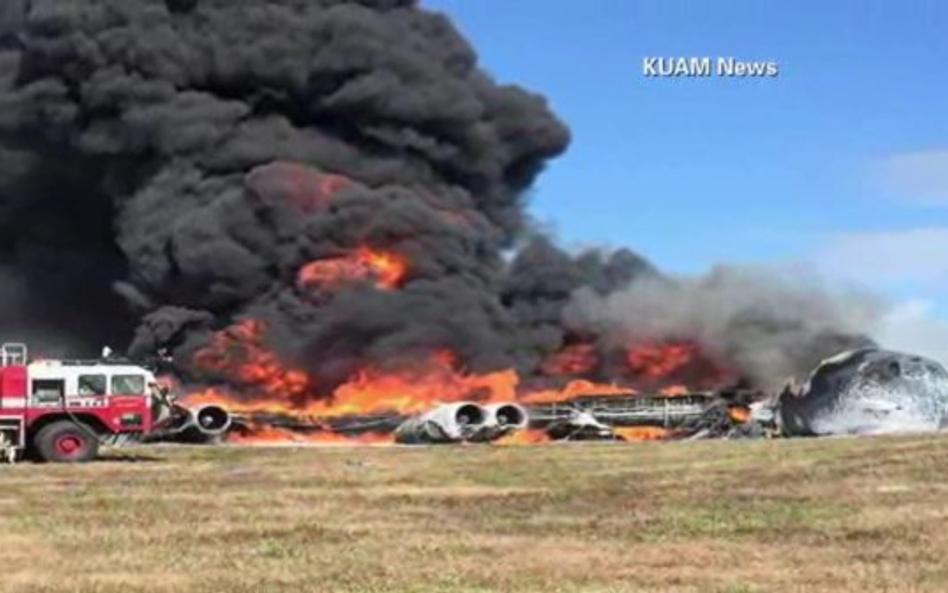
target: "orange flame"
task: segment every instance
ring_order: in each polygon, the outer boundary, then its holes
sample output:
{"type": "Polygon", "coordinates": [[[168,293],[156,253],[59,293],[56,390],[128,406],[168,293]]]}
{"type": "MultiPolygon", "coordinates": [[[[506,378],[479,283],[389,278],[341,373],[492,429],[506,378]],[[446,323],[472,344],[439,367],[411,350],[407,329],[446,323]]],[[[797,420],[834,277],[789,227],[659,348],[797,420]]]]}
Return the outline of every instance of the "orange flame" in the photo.
{"type": "MultiPolygon", "coordinates": [[[[194,359],[197,366],[207,371],[216,372],[233,383],[252,388],[263,399],[273,401],[284,406],[290,406],[305,399],[312,390],[310,379],[304,372],[286,368],[276,355],[262,344],[266,326],[257,320],[244,320],[215,335],[210,344],[196,353],[194,359]]],[[[224,403],[220,401],[199,401],[195,403],[224,403]]]]}
{"type": "Polygon", "coordinates": [[[454,355],[447,351],[435,352],[425,361],[410,369],[386,371],[369,367],[361,370],[329,394],[320,394],[304,372],[284,367],[275,355],[260,344],[264,324],[247,320],[214,337],[210,345],[197,353],[195,361],[202,368],[218,372],[232,381],[250,389],[252,397],[246,401],[215,389],[209,389],[189,394],[185,399],[192,404],[220,404],[235,412],[278,413],[301,415],[338,416],[354,414],[393,413],[413,414],[425,411],[438,403],[468,400],[489,403],[516,400],[519,378],[513,369],[483,374],[467,374],[454,370],[454,355]]]}
{"type": "Polygon", "coordinates": [[[689,341],[678,341],[674,342],[650,342],[636,345],[627,351],[626,360],[632,381],[636,384],[643,383],[653,388],[674,383],[663,391],[667,395],[679,395],[689,389],[680,387],[685,384],[692,388],[708,388],[721,386],[736,379],[696,343],[689,341]]]}
{"type": "Polygon", "coordinates": [[[522,445],[544,444],[552,441],[551,437],[543,430],[535,429],[525,429],[510,434],[498,440],[495,444],[503,446],[522,445]]]}
{"type": "Polygon", "coordinates": [[[613,428],[613,432],[617,435],[628,441],[644,441],[663,440],[668,438],[674,433],[666,428],[651,426],[640,426],[636,427],[617,427],[613,428]]]}
{"type": "Polygon", "coordinates": [[[736,423],[742,424],[748,422],[750,419],[750,410],[744,407],[736,406],[728,408],[728,412],[730,419],[736,423]]]}
{"type": "Polygon", "coordinates": [[[614,385],[600,384],[584,380],[575,380],[570,382],[562,389],[541,390],[529,393],[519,398],[522,403],[554,403],[567,401],[578,397],[592,395],[608,395],[625,396],[636,395],[635,391],[628,388],[614,385]]]}
{"type": "Polygon", "coordinates": [[[361,372],[334,391],[331,401],[316,402],[307,408],[307,412],[327,416],[345,415],[358,413],[390,411],[412,414],[426,411],[438,403],[470,400],[485,403],[510,401],[516,398],[517,375],[513,370],[509,370],[479,375],[464,375],[433,361],[426,368],[395,373],[368,369],[361,372]]]}
{"type": "Polygon", "coordinates": [[[330,432],[301,433],[286,429],[272,426],[250,426],[247,433],[233,432],[228,435],[228,442],[233,444],[254,445],[261,445],[281,443],[318,444],[390,444],[394,442],[393,434],[368,433],[353,435],[347,435],[330,432]]]}
{"type": "Polygon", "coordinates": [[[541,370],[545,375],[556,376],[581,375],[592,370],[598,363],[594,344],[573,344],[566,347],[546,359],[541,366],[541,370]]]}
{"type": "Polygon", "coordinates": [[[407,273],[408,267],[404,259],[397,255],[391,253],[376,251],[363,246],[348,256],[316,260],[305,265],[298,272],[297,283],[301,288],[324,287],[336,287],[342,284],[360,281],[369,281],[374,283],[377,288],[384,290],[396,289],[403,281],[407,273]]]}
{"type": "Polygon", "coordinates": [[[628,350],[627,361],[631,370],[637,375],[652,379],[662,379],[670,376],[687,365],[697,353],[697,346],[690,343],[670,343],[666,344],[643,344],[628,350]]]}
{"type": "MultiPolygon", "coordinates": [[[[207,347],[196,353],[195,362],[202,369],[213,371],[239,391],[239,395],[212,388],[189,394],[184,400],[191,404],[216,403],[237,414],[274,414],[320,418],[354,415],[392,414],[410,415],[424,412],[441,403],[464,401],[475,401],[483,404],[514,401],[530,404],[564,402],[583,396],[631,396],[637,393],[627,387],[575,380],[560,388],[528,390],[521,386],[518,374],[512,369],[486,373],[469,373],[458,369],[455,355],[448,350],[436,351],[409,367],[392,370],[366,366],[331,391],[320,390],[317,381],[302,371],[288,367],[263,342],[267,328],[259,321],[245,320],[216,335],[207,347]]],[[[390,442],[379,435],[362,436],[352,439],[326,431],[303,436],[289,430],[264,427],[251,427],[249,434],[234,437],[235,442],[299,441],[304,442],[390,442]]],[[[667,361],[667,357],[652,355],[665,349],[637,350],[635,360],[656,377],[678,366],[667,361]]],[[[667,437],[665,429],[616,429],[624,437],[637,440],[667,437]]],[[[548,440],[544,432],[522,431],[505,439],[508,444],[536,443],[548,440]]],[[[672,396],[688,393],[683,385],[673,385],[663,390],[663,395],[672,396]]],[[[683,347],[670,352],[688,352],[683,347]]]]}
{"type": "Polygon", "coordinates": [[[690,391],[687,386],[683,385],[674,385],[667,387],[660,390],[660,395],[667,397],[676,397],[688,395],[690,391]]]}

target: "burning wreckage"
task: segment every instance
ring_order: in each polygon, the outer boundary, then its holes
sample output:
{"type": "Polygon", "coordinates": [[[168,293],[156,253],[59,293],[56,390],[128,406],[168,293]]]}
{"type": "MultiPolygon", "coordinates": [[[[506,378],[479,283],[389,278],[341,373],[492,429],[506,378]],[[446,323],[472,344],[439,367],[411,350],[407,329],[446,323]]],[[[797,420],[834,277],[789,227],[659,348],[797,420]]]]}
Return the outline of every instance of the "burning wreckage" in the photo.
{"type": "Polygon", "coordinates": [[[96,360],[30,360],[25,345],[5,343],[0,349],[0,405],[5,411],[6,424],[0,425],[0,447],[9,461],[28,451],[47,461],[85,461],[95,458],[99,443],[121,444],[140,441],[219,442],[231,433],[259,436],[260,426],[279,431],[280,440],[297,440],[304,435],[325,443],[327,435],[340,442],[394,442],[400,444],[490,443],[509,438],[521,443],[586,440],[694,439],[715,437],[814,436],[934,431],[944,428],[948,419],[948,373],[937,363],[920,357],[874,349],[845,352],[822,362],[798,393],[789,388],[771,400],[745,390],[693,393],[676,389],[654,396],[619,391],[601,394],[587,393],[550,399],[551,395],[522,399],[522,403],[461,401],[442,403],[415,416],[401,413],[348,414],[308,417],[299,414],[249,411],[233,415],[219,404],[203,402],[182,403],[147,367],[108,357],[96,360]]]}
{"type": "Polygon", "coordinates": [[[581,395],[558,401],[480,404],[473,401],[442,403],[418,415],[388,414],[310,417],[281,414],[252,413],[235,416],[234,431],[252,433],[248,427],[265,425],[284,430],[284,439],[322,441],[327,434],[339,437],[333,441],[387,442],[378,435],[391,434],[396,444],[431,444],[502,441],[523,431],[529,437],[511,442],[532,443],[551,441],[605,440],[610,441],[858,435],[937,431],[948,425],[948,372],[937,362],[921,357],[873,348],[848,351],[823,361],[800,389],[789,384],[779,395],[769,397],[762,392],[742,389],[694,392],[678,389],[655,395],[644,395],[629,391],[581,395]],[[380,438],[366,440],[364,436],[373,434],[380,438]]]}
{"type": "MultiPolygon", "coordinates": [[[[566,252],[531,227],[524,197],[550,160],[567,151],[571,134],[543,97],[513,84],[499,83],[479,66],[476,52],[446,17],[409,0],[103,0],[88,2],[3,0],[0,15],[0,327],[4,338],[24,342],[53,360],[60,345],[85,358],[104,343],[123,344],[133,360],[167,350],[187,407],[204,413],[177,412],[181,437],[222,438],[235,442],[289,440],[426,443],[430,442],[669,438],[762,434],[817,435],[942,427],[945,370],[930,361],[877,350],[853,352],[823,363],[803,388],[768,399],[772,379],[803,375],[828,356],[864,346],[862,309],[795,279],[787,282],[722,267],[699,279],[672,280],[631,250],[566,252]]],[[[13,402],[64,407],[74,400],[96,407],[116,392],[82,396],[75,372],[30,383],[23,377],[46,368],[4,371],[4,391],[13,402]]],[[[105,422],[133,413],[108,407],[105,422]]],[[[136,382],[136,406],[148,401],[136,382]]],[[[38,418],[31,404],[21,414],[38,418]]]]}
{"type": "Polygon", "coordinates": [[[940,364],[918,356],[867,348],[843,353],[822,362],[799,390],[788,385],[781,394],[769,397],[761,391],[741,389],[690,392],[679,388],[650,396],[620,389],[598,394],[593,391],[579,395],[558,398],[528,397],[521,402],[481,404],[475,401],[442,402],[419,414],[396,413],[311,415],[282,412],[236,411],[230,429],[235,442],[307,442],[429,444],[495,442],[530,443],[597,440],[614,441],[823,436],[935,431],[944,428],[948,420],[948,374],[940,364]]]}
{"type": "Polygon", "coordinates": [[[551,441],[628,440],[718,437],[730,434],[744,420],[743,408],[733,407],[717,393],[693,393],[677,396],[643,396],[630,392],[623,394],[588,395],[573,400],[540,404],[501,403],[484,405],[471,401],[438,404],[429,410],[416,415],[389,413],[327,417],[266,413],[235,414],[233,428],[236,442],[308,441],[313,442],[393,443],[408,445],[499,442],[536,443],[551,441]],[[261,433],[261,426],[277,432],[262,432],[263,438],[253,438],[261,433]]]}

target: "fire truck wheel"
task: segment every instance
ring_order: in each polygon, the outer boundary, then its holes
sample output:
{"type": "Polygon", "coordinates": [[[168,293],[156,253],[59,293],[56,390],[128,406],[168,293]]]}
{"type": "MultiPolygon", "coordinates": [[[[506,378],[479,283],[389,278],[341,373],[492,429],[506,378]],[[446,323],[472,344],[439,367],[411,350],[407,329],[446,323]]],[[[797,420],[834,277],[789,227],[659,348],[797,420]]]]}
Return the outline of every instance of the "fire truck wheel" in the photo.
{"type": "Polygon", "coordinates": [[[98,441],[92,428],[84,424],[68,421],[58,421],[43,427],[35,436],[34,443],[37,454],[41,460],[51,462],[85,462],[94,459],[98,452],[98,441]]]}

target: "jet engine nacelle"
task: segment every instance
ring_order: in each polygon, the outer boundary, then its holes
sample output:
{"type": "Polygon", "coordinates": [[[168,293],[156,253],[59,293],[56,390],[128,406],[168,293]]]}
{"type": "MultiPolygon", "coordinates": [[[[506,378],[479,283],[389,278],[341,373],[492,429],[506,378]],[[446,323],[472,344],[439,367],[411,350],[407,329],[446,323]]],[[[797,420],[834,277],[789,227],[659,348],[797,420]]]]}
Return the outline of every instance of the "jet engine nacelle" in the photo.
{"type": "Polygon", "coordinates": [[[402,444],[426,444],[463,442],[469,440],[482,430],[488,420],[488,411],[477,403],[469,402],[458,402],[439,406],[425,413],[407,420],[395,430],[395,442],[402,444]]]}
{"type": "Polygon", "coordinates": [[[485,406],[487,417],[483,427],[471,440],[479,442],[492,442],[516,431],[526,428],[529,422],[527,410],[518,404],[510,403],[496,403],[485,406]]]}
{"type": "Polygon", "coordinates": [[[210,404],[188,407],[175,403],[160,424],[160,428],[152,435],[153,439],[198,443],[209,442],[222,435],[229,429],[232,423],[232,418],[229,412],[221,406],[210,404]]]}
{"type": "Polygon", "coordinates": [[[210,404],[188,409],[189,417],[186,430],[192,430],[200,435],[209,436],[217,436],[226,432],[232,423],[231,415],[227,410],[220,406],[210,404]]]}

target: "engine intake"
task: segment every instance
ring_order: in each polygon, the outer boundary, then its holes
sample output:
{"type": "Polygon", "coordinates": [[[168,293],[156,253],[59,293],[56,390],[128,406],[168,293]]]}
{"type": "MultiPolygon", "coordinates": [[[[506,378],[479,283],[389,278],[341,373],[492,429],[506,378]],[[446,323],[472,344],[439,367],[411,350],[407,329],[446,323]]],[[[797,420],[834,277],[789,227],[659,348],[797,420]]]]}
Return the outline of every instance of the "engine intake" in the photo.
{"type": "Polygon", "coordinates": [[[441,405],[425,413],[407,420],[395,430],[395,442],[402,444],[425,444],[462,442],[470,439],[481,430],[488,418],[487,410],[478,404],[471,402],[461,402],[441,405]]]}
{"type": "Polygon", "coordinates": [[[511,403],[506,403],[502,404],[493,404],[487,407],[487,411],[491,416],[494,422],[498,427],[518,429],[525,428],[528,423],[528,416],[527,412],[522,406],[511,403]]]}
{"type": "Polygon", "coordinates": [[[191,424],[196,430],[205,435],[214,436],[222,434],[230,427],[232,421],[231,416],[228,411],[217,405],[210,404],[188,410],[191,416],[191,424]]]}
{"type": "Polygon", "coordinates": [[[513,403],[499,403],[486,406],[487,419],[481,429],[472,437],[471,441],[482,442],[491,442],[499,439],[513,432],[526,428],[529,422],[527,411],[521,406],[513,403]]]}
{"type": "Polygon", "coordinates": [[[226,409],[218,405],[208,404],[192,407],[187,407],[176,403],[166,408],[162,415],[157,421],[155,432],[150,436],[150,440],[185,442],[194,443],[206,443],[222,435],[231,427],[232,417],[226,409]]]}

